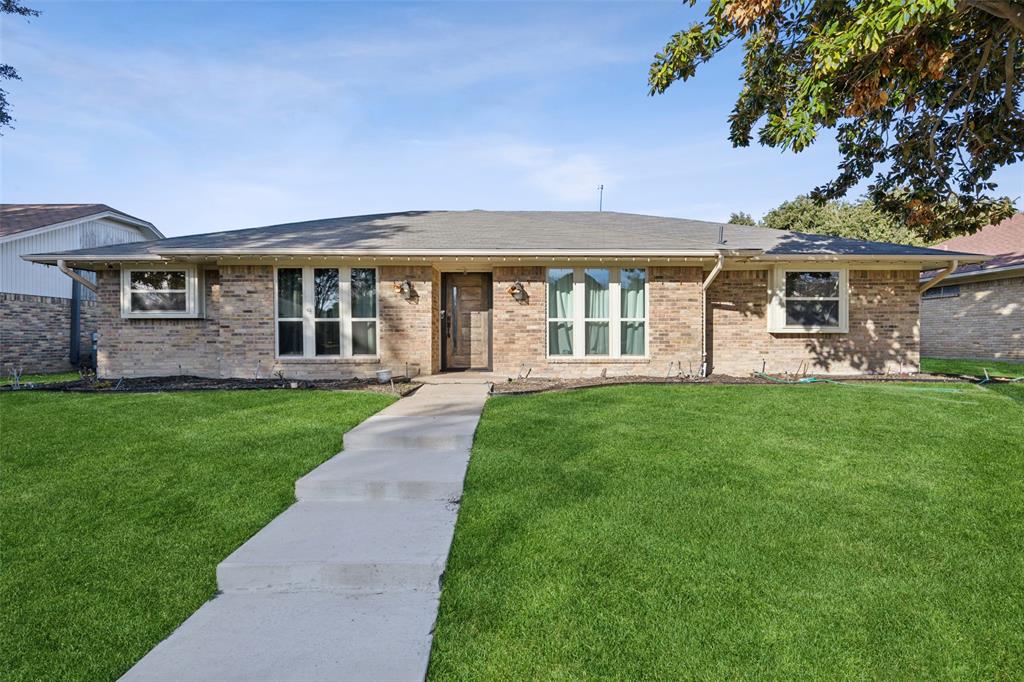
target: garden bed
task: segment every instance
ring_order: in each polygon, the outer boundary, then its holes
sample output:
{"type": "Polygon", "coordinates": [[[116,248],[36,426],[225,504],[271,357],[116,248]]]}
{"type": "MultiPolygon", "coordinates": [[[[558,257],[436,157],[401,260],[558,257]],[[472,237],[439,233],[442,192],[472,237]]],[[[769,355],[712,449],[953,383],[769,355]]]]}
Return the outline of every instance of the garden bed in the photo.
{"type": "Polygon", "coordinates": [[[172,376],[111,379],[100,379],[85,377],[73,381],[42,383],[23,382],[18,390],[9,385],[0,386],[0,391],[23,390],[70,392],[100,392],[143,393],[177,391],[231,390],[309,389],[326,390],[366,391],[402,397],[415,391],[420,385],[405,378],[396,378],[385,385],[371,379],[314,380],[308,381],[276,378],[262,379],[222,379],[191,376],[172,376]]]}
{"type": "Polygon", "coordinates": [[[695,377],[660,377],[626,376],[577,378],[525,378],[493,383],[492,393],[498,395],[517,395],[605,386],[662,384],[755,385],[786,383],[849,382],[904,382],[943,383],[964,382],[963,378],[948,375],[915,373],[911,374],[871,374],[836,377],[813,375],[754,375],[743,377],[724,375],[714,375],[705,378],[695,377]]]}

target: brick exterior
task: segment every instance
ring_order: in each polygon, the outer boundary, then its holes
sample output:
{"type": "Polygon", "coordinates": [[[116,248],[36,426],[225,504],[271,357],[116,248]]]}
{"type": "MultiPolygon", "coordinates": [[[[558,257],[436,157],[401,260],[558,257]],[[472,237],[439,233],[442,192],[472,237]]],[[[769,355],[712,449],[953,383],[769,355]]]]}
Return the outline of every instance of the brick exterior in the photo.
{"type": "Polygon", "coordinates": [[[546,324],[545,267],[540,267],[494,268],[493,346],[494,372],[502,375],[515,376],[529,368],[532,377],[597,375],[603,370],[612,375],[665,376],[671,362],[698,371],[700,363],[700,291],[701,269],[693,267],[648,267],[650,301],[648,315],[648,358],[640,359],[610,358],[548,359],[546,344],[546,324]],[[520,303],[507,293],[507,288],[517,280],[521,282],[530,297],[520,303]]]}
{"type": "Polygon", "coordinates": [[[99,375],[105,377],[187,375],[240,378],[266,377],[281,374],[288,378],[337,378],[370,375],[384,366],[399,374],[418,365],[421,373],[435,373],[431,349],[431,329],[435,274],[431,266],[379,267],[379,312],[380,338],[379,359],[275,359],[274,274],[273,266],[223,265],[217,270],[205,271],[206,319],[186,320],[153,320],[123,319],[120,314],[120,271],[110,270],[100,272],[100,326],[99,375]],[[393,284],[409,278],[418,296],[408,301],[395,292],[393,284]]]}
{"type": "MultiPolygon", "coordinates": [[[[206,320],[127,320],[120,318],[118,270],[101,271],[99,282],[100,375],[105,377],[186,374],[229,377],[269,376],[279,372],[289,378],[330,378],[369,375],[383,366],[400,373],[436,373],[440,368],[440,271],[430,266],[383,266],[379,268],[380,359],[275,359],[274,300],[274,271],[272,266],[224,265],[206,272],[206,320]],[[394,289],[394,283],[410,279],[417,296],[407,301],[394,289]]],[[[773,372],[858,373],[918,369],[918,304],[916,271],[850,271],[850,333],[841,335],[773,334],[767,333],[767,271],[728,271],[721,273],[709,292],[710,354],[716,373],[746,376],[763,368],[773,372]]],[[[546,354],[546,306],[544,266],[493,268],[493,371],[499,375],[516,376],[522,368],[531,370],[531,376],[632,375],[665,376],[670,366],[697,373],[701,362],[701,268],[649,266],[648,359],[547,359],[546,354]],[[505,290],[518,279],[530,296],[524,303],[514,300],[505,290]]]]}
{"type": "Polygon", "coordinates": [[[103,270],[98,272],[99,338],[97,357],[97,374],[101,377],[163,376],[176,375],[219,376],[218,323],[221,290],[217,271],[205,271],[207,317],[203,319],[173,320],[143,320],[122,318],[120,306],[120,270],[103,270]]]}
{"type": "Polygon", "coordinates": [[[992,359],[1024,362],[1024,276],[959,284],[960,292],[957,297],[926,299],[921,302],[921,352],[925,357],[992,359]]]}
{"type": "MultiPolygon", "coordinates": [[[[71,299],[8,293],[0,293],[0,371],[5,377],[13,370],[20,370],[27,374],[61,372],[73,369],[69,359],[71,299]]],[[[97,317],[97,302],[90,300],[82,300],[80,309],[81,319],[81,363],[88,365],[92,345],[91,334],[96,331],[97,317]]]]}
{"type": "Polygon", "coordinates": [[[764,369],[771,373],[794,372],[845,374],[889,372],[902,370],[914,372],[919,369],[918,271],[850,270],[849,332],[845,334],[776,334],[767,332],[768,272],[762,271],[726,271],[721,273],[709,289],[711,362],[715,373],[742,376],[764,369]]]}

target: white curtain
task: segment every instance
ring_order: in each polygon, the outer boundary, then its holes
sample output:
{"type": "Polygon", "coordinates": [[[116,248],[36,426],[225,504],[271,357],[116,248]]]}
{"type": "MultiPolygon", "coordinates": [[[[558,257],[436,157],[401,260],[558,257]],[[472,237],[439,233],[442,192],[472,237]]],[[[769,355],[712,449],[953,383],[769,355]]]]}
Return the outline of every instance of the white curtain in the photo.
{"type": "Polygon", "coordinates": [[[645,273],[644,269],[622,269],[620,276],[621,304],[621,318],[626,319],[644,318],[645,314],[645,304],[644,295],[645,273]]]}
{"type": "Polygon", "coordinates": [[[573,269],[548,269],[549,283],[548,289],[549,295],[548,317],[552,319],[561,318],[571,318],[573,314],[572,304],[573,282],[573,269]]]}
{"type": "MultiPolygon", "coordinates": [[[[623,269],[620,273],[621,318],[626,320],[645,317],[645,304],[644,289],[646,274],[645,269],[623,269]]],[[[621,321],[620,350],[621,355],[643,355],[645,351],[645,323],[641,321],[621,321]]]]}
{"type": "Polygon", "coordinates": [[[604,269],[586,269],[584,273],[585,283],[585,317],[589,319],[596,318],[609,318],[609,271],[604,269]]]}

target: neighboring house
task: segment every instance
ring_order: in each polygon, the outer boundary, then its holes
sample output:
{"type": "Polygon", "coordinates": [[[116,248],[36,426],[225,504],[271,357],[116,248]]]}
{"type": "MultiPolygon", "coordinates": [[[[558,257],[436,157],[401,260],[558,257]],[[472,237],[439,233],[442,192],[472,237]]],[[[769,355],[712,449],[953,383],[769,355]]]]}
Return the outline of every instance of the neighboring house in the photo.
{"type": "Polygon", "coordinates": [[[958,237],[938,245],[933,248],[950,251],[967,251],[992,256],[985,264],[972,263],[962,266],[936,286],[925,293],[922,303],[922,354],[926,357],[988,359],[1024,361],[1024,212],[997,224],[988,226],[971,235],[958,237]]]}
{"type": "Polygon", "coordinates": [[[188,374],[215,377],[282,376],[304,378],[368,375],[383,367],[403,375],[479,368],[503,375],[560,376],[610,374],[654,375],[708,372],[748,376],[753,371],[835,373],[915,371],[919,368],[920,271],[985,260],[973,255],[744,226],[609,212],[548,212],[424,211],[338,218],[30,256],[35,263],[66,263],[98,273],[99,374],[107,377],[188,374]]]}
{"type": "MultiPolygon", "coordinates": [[[[162,234],[151,224],[101,204],[0,204],[0,373],[6,375],[13,369],[31,373],[67,370],[78,364],[73,355],[77,350],[83,360],[91,349],[91,335],[95,330],[96,296],[53,267],[46,267],[23,260],[22,255],[44,251],[90,249],[120,243],[163,238],[162,234]],[[73,317],[80,321],[78,334],[72,334],[73,317]]],[[[92,273],[86,273],[87,278],[96,279],[92,273]]]]}

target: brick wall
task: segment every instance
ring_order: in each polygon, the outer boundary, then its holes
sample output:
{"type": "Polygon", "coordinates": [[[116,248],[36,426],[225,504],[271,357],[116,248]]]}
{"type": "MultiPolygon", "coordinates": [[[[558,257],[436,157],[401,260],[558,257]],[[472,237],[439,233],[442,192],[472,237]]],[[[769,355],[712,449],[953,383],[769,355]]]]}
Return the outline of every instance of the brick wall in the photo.
{"type": "Polygon", "coordinates": [[[603,370],[610,375],[628,375],[665,376],[671,362],[698,371],[700,362],[700,268],[684,267],[649,267],[648,359],[606,358],[547,359],[546,343],[546,308],[545,267],[502,267],[494,269],[493,345],[494,373],[515,377],[525,368],[531,370],[531,376],[595,376],[603,370]],[[518,302],[505,290],[518,279],[529,295],[528,301],[518,302]]]}
{"type": "Polygon", "coordinates": [[[164,320],[122,319],[120,305],[120,270],[102,270],[97,273],[98,323],[99,338],[97,357],[97,375],[106,378],[175,375],[219,376],[218,324],[217,320],[220,308],[220,285],[217,271],[209,270],[205,272],[206,319],[164,320]]]}
{"type": "Polygon", "coordinates": [[[191,320],[150,320],[120,318],[120,271],[112,270],[100,272],[100,336],[99,373],[102,377],[188,375],[241,378],[268,377],[279,373],[288,378],[340,378],[352,376],[371,376],[378,368],[387,367],[397,374],[405,373],[407,365],[419,365],[421,374],[436,371],[431,352],[431,325],[435,274],[432,267],[379,267],[379,291],[380,359],[275,359],[274,298],[274,271],[272,266],[222,265],[219,270],[206,270],[206,318],[191,320]],[[406,301],[393,287],[394,282],[410,279],[418,296],[406,301]]]}
{"type": "Polygon", "coordinates": [[[866,271],[850,271],[849,333],[845,334],[774,334],[767,331],[768,271],[726,271],[721,273],[712,285],[708,293],[711,322],[709,348],[715,373],[742,376],[764,369],[770,373],[795,372],[846,374],[898,371],[917,371],[919,367],[918,271],[866,271]]]}
{"type": "Polygon", "coordinates": [[[991,359],[1017,361],[1024,361],[1024,277],[1010,278],[960,284],[960,294],[956,297],[926,299],[921,301],[921,354],[928,357],[991,359]]]}
{"type": "MultiPolygon", "coordinates": [[[[423,375],[439,371],[439,339],[440,272],[429,266],[388,266],[379,268],[380,360],[275,359],[273,267],[269,266],[221,266],[219,271],[206,272],[206,320],[127,320],[120,318],[118,270],[101,271],[98,311],[100,375],[105,377],[186,374],[233,377],[270,376],[279,372],[290,378],[332,378],[369,375],[383,366],[398,374],[417,365],[423,375]],[[406,301],[392,285],[409,278],[417,295],[406,301]]],[[[916,369],[918,365],[918,304],[916,271],[850,271],[850,333],[841,335],[775,334],[767,333],[767,271],[728,271],[721,273],[709,293],[710,349],[716,373],[746,375],[764,368],[771,372],[858,373],[916,369]]],[[[649,267],[648,359],[547,359],[546,352],[545,268],[539,266],[494,268],[493,278],[493,345],[494,372],[513,377],[526,367],[536,376],[626,375],[665,376],[670,364],[695,373],[701,364],[700,267],[649,267]],[[505,290],[519,279],[530,297],[524,302],[515,301],[505,290]]]]}
{"type": "MultiPolygon", "coordinates": [[[[27,374],[68,371],[72,369],[69,359],[71,299],[8,293],[0,293],[0,373],[8,377],[12,369],[22,371],[27,374]]],[[[87,365],[92,342],[91,335],[96,329],[96,301],[81,300],[81,362],[87,365]]]]}

